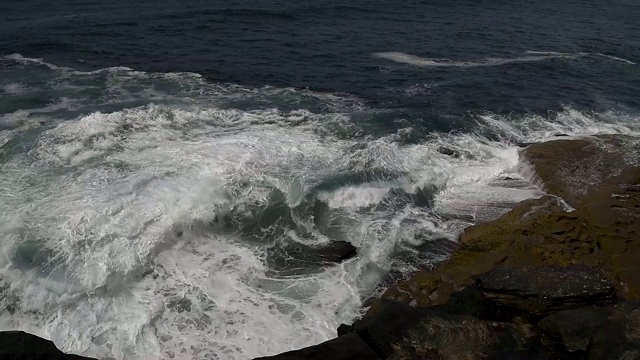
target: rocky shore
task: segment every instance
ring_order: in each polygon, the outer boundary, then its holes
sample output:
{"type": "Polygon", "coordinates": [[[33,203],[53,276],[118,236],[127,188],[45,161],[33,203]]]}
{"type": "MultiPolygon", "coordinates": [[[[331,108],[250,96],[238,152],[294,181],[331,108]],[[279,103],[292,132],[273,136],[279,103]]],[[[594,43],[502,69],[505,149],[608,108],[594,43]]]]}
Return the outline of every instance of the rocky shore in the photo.
{"type": "Polygon", "coordinates": [[[53,342],[22,331],[2,331],[0,334],[0,359],[13,360],[96,360],[91,358],[70,354],[66,354],[56,348],[53,342]]]}
{"type": "MultiPolygon", "coordinates": [[[[391,287],[374,303],[363,318],[351,325],[342,325],[337,330],[337,338],[315,346],[261,359],[266,360],[330,359],[334,360],[487,359],[640,359],[640,138],[620,135],[574,138],[527,145],[521,150],[522,172],[548,195],[525,201],[498,219],[466,229],[451,257],[431,271],[421,271],[391,287]]],[[[0,359],[85,359],[78,356],[61,353],[51,342],[23,332],[0,332],[0,359]]],[[[355,254],[355,249],[347,244],[340,244],[326,261],[340,261],[355,254]]]]}
{"type": "Polygon", "coordinates": [[[372,305],[364,318],[351,325],[341,325],[337,338],[315,346],[270,357],[261,360],[325,359],[390,359],[394,360],[425,359],[640,359],[640,220],[640,139],[622,134],[571,139],[564,139],[528,145],[521,150],[522,173],[548,194],[542,198],[525,201],[499,219],[465,229],[457,248],[449,259],[432,271],[421,271],[390,288],[372,305]]]}

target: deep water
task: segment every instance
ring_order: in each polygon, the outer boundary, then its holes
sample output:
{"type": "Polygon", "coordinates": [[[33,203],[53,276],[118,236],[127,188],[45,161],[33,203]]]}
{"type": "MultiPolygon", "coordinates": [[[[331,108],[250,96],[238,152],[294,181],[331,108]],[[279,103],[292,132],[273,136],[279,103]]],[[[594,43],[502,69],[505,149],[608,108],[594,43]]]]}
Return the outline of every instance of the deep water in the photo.
{"type": "Polygon", "coordinates": [[[52,339],[60,349],[85,355],[121,359],[249,359],[314,344],[335,336],[335,327],[358,317],[369,302],[388,282],[447,258],[464,227],[497,217],[519,201],[542,194],[522,176],[517,144],[569,135],[639,132],[640,128],[640,5],[633,1],[410,1],[399,3],[376,1],[191,1],[182,4],[161,1],[4,1],[0,2],[0,329],[21,329],[52,339]],[[337,265],[312,254],[336,240],[349,241],[359,249],[356,257],[337,265]]]}

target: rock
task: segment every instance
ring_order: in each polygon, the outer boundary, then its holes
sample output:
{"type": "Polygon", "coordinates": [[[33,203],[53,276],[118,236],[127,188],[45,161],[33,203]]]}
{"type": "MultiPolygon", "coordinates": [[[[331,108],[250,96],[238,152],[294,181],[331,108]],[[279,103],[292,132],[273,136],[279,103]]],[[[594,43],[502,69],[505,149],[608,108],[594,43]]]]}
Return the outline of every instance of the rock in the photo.
{"type": "Polygon", "coordinates": [[[449,147],[441,146],[436,150],[439,152],[439,153],[450,156],[455,158],[459,158],[461,157],[461,153],[458,151],[449,147]]]}
{"type": "Polygon", "coordinates": [[[50,341],[22,331],[2,331],[0,334],[0,359],[15,360],[92,360],[89,358],[70,354],[66,354],[62,352],[50,341]]]}
{"type": "Polygon", "coordinates": [[[350,325],[345,324],[341,324],[337,329],[337,334],[338,336],[342,336],[347,334],[353,332],[353,327],[350,325]]]}
{"type": "Polygon", "coordinates": [[[443,279],[440,274],[430,271],[419,271],[408,280],[403,281],[387,290],[380,299],[373,303],[367,314],[371,315],[378,311],[381,305],[383,299],[389,299],[406,304],[413,302],[419,307],[426,307],[432,305],[440,305],[445,303],[454,290],[450,283],[443,279]]]}
{"type": "Polygon", "coordinates": [[[351,243],[344,241],[334,241],[328,246],[323,248],[316,254],[325,261],[330,262],[334,262],[338,263],[351,258],[357,254],[357,249],[351,243]]]}
{"type": "Polygon", "coordinates": [[[484,301],[491,304],[489,306],[513,308],[534,315],[541,315],[560,310],[575,308],[586,305],[605,305],[613,302],[615,295],[615,288],[606,276],[599,270],[593,267],[585,265],[571,265],[566,267],[560,266],[549,266],[499,267],[478,277],[477,284],[484,297],[484,301]]]}
{"type": "Polygon", "coordinates": [[[603,307],[589,306],[577,309],[558,312],[550,315],[541,320],[538,325],[549,337],[552,344],[568,354],[591,360],[628,359],[640,359],[640,304],[623,302],[618,304],[603,307]]]}
{"type": "Polygon", "coordinates": [[[318,345],[273,356],[259,358],[254,360],[347,360],[383,360],[355,333],[350,333],[325,342],[318,345]]]}
{"type": "Polygon", "coordinates": [[[430,309],[455,315],[463,315],[476,317],[484,319],[492,318],[494,311],[485,307],[484,298],[482,293],[475,284],[467,287],[460,291],[453,293],[445,304],[432,306],[430,309]]]}
{"type": "Polygon", "coordinates": [[[526,148],[534,144],[538,144],[534,142],[520,142],[516,144],[518,145],[517,146],[522,148],[526,148]]]}
{"type": "Polygon", "coordinates": [[[319,246],[311,246],[298,243],[289,243],[282,247],[276,247],[269,250],[269,255],[267,259],[268,264],[271,271],[280,276],[287,276],[305,274],[320,271],[328,265],[341,262],[354,257],[357,253],[357,249],[347,241],[333,241],[319,246]]]}
{"type": "Polygon", "coordinates": [[[435,309],[416,308],[389,300],[384,303],[376,314],[356,322],[353,326],[362,339],[385,359],[439,359],[443,360],[466,359],[541,359],[550,358],[548,353],[540,346],[537,336],[526,327],[515,323],[489,321],[466,315],[454,315],[435,309]]]}
{"type": "Polygon", "coordinates": [[[547,192],[560,196],[572,206],[577,207],[589,199],[588,192],[598,191],[608,179],[621,175],[625,169],[636,166],[640,153],[640,143],[637,138],[621,135],[605,135],[601,136],[567,140],[563,139],[534,144],[528,147],[522,152],[523,157],[533,168],[538,178],[547,192]]]}

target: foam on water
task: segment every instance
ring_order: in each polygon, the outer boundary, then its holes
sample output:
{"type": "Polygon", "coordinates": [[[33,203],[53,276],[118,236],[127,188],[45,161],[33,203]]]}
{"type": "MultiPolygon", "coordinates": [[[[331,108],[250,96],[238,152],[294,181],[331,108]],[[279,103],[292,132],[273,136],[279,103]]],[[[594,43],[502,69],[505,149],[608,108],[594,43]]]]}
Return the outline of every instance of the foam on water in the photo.
{"type": "Polygon", "coordinates": [[[367,136],[351,115],[376,112],[354,97],[275,88],[248,89],[209,83],[194,74],[148,74],[117,68],[89,73],[76,72],[29,59],[18,59],[28,70],[50,76],[46,86],[61,86],[66,104],[77,107],[78,113],[49,105],[3,115],[0,156],[9,141],[35,135],[35,145],[25,151],[7,152],[0,165],[0,327],[26,330],[52,339],[64,351],[123,359],[249,359],[314,344],[335,336],[335,328],[342,322],[350,322],[361,313],[363,301],[382,288],[376,287],[391,271],[401,274],[447,257],[447,251],[424,250],[425,245],[454,241],[464,226],[500,215],[520,200],[542,195],[519,175],[517,143],[547,138],[559,132],[573,134],[637,131],[637,119],[616,114],[583,114],[571,109],[548,118],[532,116],[514,120],[489,114],[479,116],[475,134],[432,134],[418,143],[404,141],[411,127],[386,136],[367,136]],[[348,240],[358,247],[358,256],[341,264],[318,264],[288,273],[274,265],[273,252],[288,245],[321,246],[333,240],[348,240]]]}
{"type": "Polygon", "coordinates": [[[475,67],[498,66],[507,64],[518,63],[538,62],[553,59],[575,59],[587,56],[597,56],[635,66],[634,62],[614,56],[597,53],[586,53],[584,52],[572,53],[528,51],[522,55],[511,58],[498,58],[490,57],[478,60],[456,61],[448,59],[436,58],[426,58],[401,52],[381,52],[372,54],[376,57],[400,63],[423,67],[449,67],[470,68],[475,67]]]}
{"type": "Polygon", "coordinates": [[[390,190],[387,184],[380,184],[379,187],[374,184],[369,184],[365,186],[352,186],[340,189],[331,193],[322,193],[318,194],[318,199],[328,204],[332,208],[359,208],[374,205],[380,203],[388,194],[390,190]]]}
{"type": "Polygon", "coordinates": [[[515,117],[499,116],[492,114],[479,115],[479,124],[486,132],[500,139],[500,141],[509,143],[536,142],[554,139],[557,135],[570,136],[578,136],[598,134],[621,134],[639,135],[640,127],[637,116],[612,111],[601,113],[590,113],[582,112],[566,107],[563,111],[551,114],[547,117],[536,115],[519,116],[515,117]]]}

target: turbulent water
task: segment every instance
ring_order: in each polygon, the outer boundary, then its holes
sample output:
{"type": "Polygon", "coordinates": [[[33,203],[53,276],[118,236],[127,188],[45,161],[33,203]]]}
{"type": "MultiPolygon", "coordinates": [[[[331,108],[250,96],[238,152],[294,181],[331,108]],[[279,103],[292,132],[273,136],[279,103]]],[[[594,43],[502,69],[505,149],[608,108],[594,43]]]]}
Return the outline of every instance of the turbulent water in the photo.
{"type": "Polygon", "coordinates": [[[520,200],[542,195],[522,174],[517,145],[567,135],[640,132],[640,26],[636,21],[640,8],[634,1],[613,1],[601,5],[570,1],[492,3],[456,1],[445,4],[410,2],[404,5],[359,0],[348,6],[337,2],[241,2],[194,1],[183,6],[161,2],[62,2],[54,9],[39,0],[0,3],[0,329],[22,329],[52,339],[63,351],[113,359],[248,359],[315,344],[334,337],[337,325],[355,320],[388,282],[446,258],[464,227],[499,216],[520,200]],[[357,256],[340,264],[326,262],[313,254],[337,240],[349,241],[358,248],[357,256]]]}

